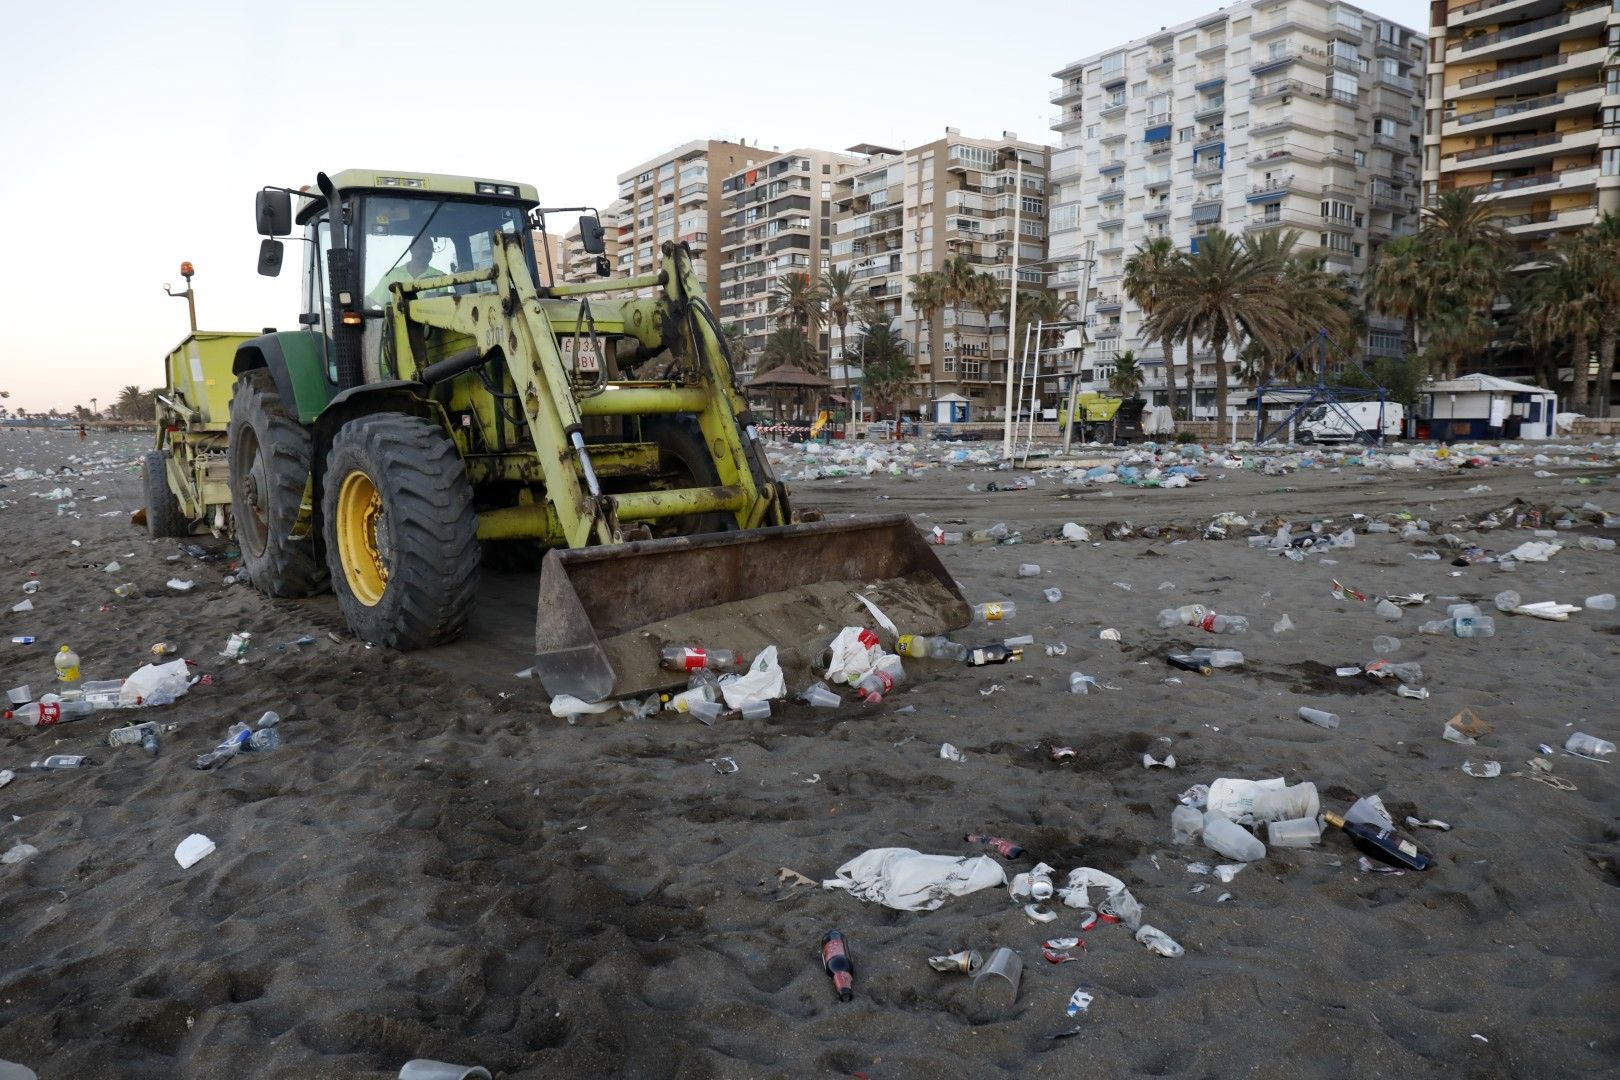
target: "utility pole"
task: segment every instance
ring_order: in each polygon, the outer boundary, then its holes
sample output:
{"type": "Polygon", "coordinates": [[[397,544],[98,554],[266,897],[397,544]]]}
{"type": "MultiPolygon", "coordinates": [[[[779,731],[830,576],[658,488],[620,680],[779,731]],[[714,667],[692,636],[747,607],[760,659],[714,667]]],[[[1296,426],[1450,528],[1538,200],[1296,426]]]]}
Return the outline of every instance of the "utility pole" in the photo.
{"type": "Polygon", "coordinates": [[[1014,397],[1012,342],[1015,338],[1019,285],[1018,269],[1021,244],[1022,154],[1015,142],[1013,152],[1016,160],[1014,202],[1013,243],[1011,274],[1011,291],[1008,316],[1003,459],[1009,461],[1013,458],[1014,397]]]}
{"type": "Polygon", "coordinates": [[[168,283],[164,283],[164,290],[167,295],[178,298],[183,298],[187,301],[190,325],[190,329],[194,334],[198,329],[194,297],[194,291],[191,284],[191,280],[194,274],[194,268],[192,263],[188,261],[183,261],[180,266],[180,272],[186,283],[185,291],[177,293],[172,291],[168,283]]]}

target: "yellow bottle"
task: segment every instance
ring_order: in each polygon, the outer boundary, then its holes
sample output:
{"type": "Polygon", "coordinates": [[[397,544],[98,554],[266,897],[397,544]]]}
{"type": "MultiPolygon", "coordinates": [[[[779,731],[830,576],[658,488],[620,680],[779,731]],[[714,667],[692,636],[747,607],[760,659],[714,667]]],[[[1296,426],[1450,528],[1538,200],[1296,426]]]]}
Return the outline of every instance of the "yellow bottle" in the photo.
{"type": "Polygon", "coordinates": [[[70,683],[78,681],[80,677],[80,658],[77,653],[73,652],[68,645],[62,645],[54,659],[54,663],[58,680],[65,683],[70,683]]]}

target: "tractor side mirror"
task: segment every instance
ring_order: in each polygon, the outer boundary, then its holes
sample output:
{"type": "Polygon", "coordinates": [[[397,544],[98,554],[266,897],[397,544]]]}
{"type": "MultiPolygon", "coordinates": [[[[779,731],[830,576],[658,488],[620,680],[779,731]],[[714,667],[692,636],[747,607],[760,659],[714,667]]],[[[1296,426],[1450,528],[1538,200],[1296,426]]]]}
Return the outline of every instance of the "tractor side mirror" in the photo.
{"type": "Polygon", "coordinates": [[[272,237],[289,235],[292,230],[292,216],[290,194],[283,190],[264,189],[256,193],[255,208],[257,231],[261,236],[272,237]]]}
{"type": "Polygon", "coordinates": [[[261,243],[258,259],[258,272],[261,276],[274,277],[278,276],[282,267],[284,251],[284,244],[279,240],[267,237],[261,243]]]}
{"type": "Polygon", "coordinates": [[[612,270],[611,264],[605,255],[598,255],[595,260],[595,272],[597,276],[605,278],[611,276],[612,270]]]}
{"type": "Polygon", "coordinates": [[[580,233],[582,246],[585,253],[595,255],[602,255],[605,251],[604,230],[597,217],[586,215],[578,218],[578,225],[580,233]]]}

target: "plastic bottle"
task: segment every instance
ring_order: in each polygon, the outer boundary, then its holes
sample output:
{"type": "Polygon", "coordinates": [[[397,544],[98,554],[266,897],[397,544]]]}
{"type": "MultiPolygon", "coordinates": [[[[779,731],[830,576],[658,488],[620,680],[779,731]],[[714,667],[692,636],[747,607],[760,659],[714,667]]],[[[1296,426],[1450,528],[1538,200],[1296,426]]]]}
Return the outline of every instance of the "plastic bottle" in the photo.
{"type": "Polygon", "coordinates": [[[1004,858],[1010,860],[1020,858],[1025,853],[1025,849],[1010,840],[986,834],[970,834],[964,835],[964,842],[985,847],[999,854],[1004,858]]]}
{"type": "Polygon", "coordinates": [[[1241,651],[1232,649],[1194,648],[1189,654],[1193,659],[1216,669],[1240,666],[1244,663],[1244,655],[1241,651]]]}
{"type": "Polygon", "coordinates": [[[89,704],[95,709],[106,710],[115,709],[120,706],[120,693],[125,680],[119,679],[110,680],[85,680],[79,690],[81,700],[89,704]]]}
{"type": "Polygon", "coordinates": [[[1207,612],[1203,619],[1195,625],[1208,632],[1228,634],[1238,634],[1247,632],[1248,628],[1247,616],[1218,614],[1213,612],[1207,612]]]}
{"type": "Polygon", "coordinates": [[[1339,724],[1339,718],[1333,713],[1308,707],[1301,707],[1298,711],[1299,717],[1318,726],[1329,729],[1337,728],[1339,724]]]}
{"type": "Polygon", "coordinates": [[[1616,541],[1610,538],[1588,537],[1582,537],[1578,542],[1580,548],[1587,550],[1606,551],[1613,551],[1616,547],[1616,541]]]}
{"type": "Polygon", "coordinates": [[[1455,620],[1459,620],[1467,618],[1477,618],[1482,615],[1482,611],[1477,605],[1470,603],[1460,603],[1447,606],[1447,616],[1455,620]]]}
{"type": "Polygon", "coordinates": [[[13,719],[26,726],[35,727],[46,727],[84,718],[96,711],[94,706],[81,700],[71,701],[54,700],[47,702],[42,700],[4,712],[5,719],[13,719]]]}
{"type": "Polygon", "coordinates": [[[1193,843],[1201,838],[1204,830],[1204,814],[1193,807],[1178,805],[1172,812],[1171,819],[1172,843],[1182,845],[1193,843]]]}
{"type": "Polygon", "coordinates": [[[1454,621],[1449,619],[1432,620],[1423,624],[1419,627],[1419,633],[1426,635],[1446,635],[1454,633],[1454,621]]]}
{"type": "Polygon", "coordinates": [[[282,738],[278,727],[272,726],[258,729],[252,731],[242,748],[246,752],[268,752],[278,749],[282,744],[282,738]]]}
{"type": "Polygon", "coordinates": [[[242,752],[247,741],[252,737],[253,731],[244,724],[236,723],[231,726],[225,738],[215,749],[196,758],[193,764],[194,768],[200,770],[210,769],[242,752]]]}
{"type": "Polygon", "coordinates": [[[1509,612],[1520,605],[1522,598],[1518,592],[1511,590],[1505,590],[1495,595],[1494,604],[1499,612],[1509,612]]]}
{"type": "Polygon", "coordinates": [[[1316,815],[1294,819],[1272,820],[1267,823],[1267,844],[1272,847],[1289,848],[1301,848],[1314,846],[1320,843],[1323,825],[1316,815]]]}
{"type": "Polygon", "coordinates": [[[1254,794],[1251,807],[1251,814],[1255,821],[1271,821],[1310,817],[1314,818],[1320,811],[1320,798],[1314,783],[1304,782],[1281,789],[1263,789],[1254,794]]]}
{"type": "Polygon", "coordinates": [[[874,704],[881,702],[883,695],[887,694],[895,685],[905,681],[905,674],[901,657],[890,654],[879,659],[876,665],[855,684],[856,693],[864,700],[874,704]]]}
{"type": "Polygon", "coordinates": [[[1400,649],[1401,641],[1397,638],[1386,635],[1381,635],[1374,638],[1372,642],[1373,651],[1380,655],[1389,655],[1400,649]]]}
{"type": "Polygon", "coordinates": [[[1266,849],[1263,843],[1240,826],[1219,814],[1206,811],[1203,816],[1203,842],[1206,847],[1236,861],[1249,862],[1265,857],[1266,849]]]}
{"type": "Polygon", "coordinates": [[[1180,607],[1163,609],[1158,613],[1158,625],[1162,628],[1170,628],[1186,625],[1192,625],[1200,621],[1207,610],[1202,605],[1185,605],[1180,607]]]}
{"type": "Polygon", "coordinates": [[[1016,603],[1012,601],[988,602],[975,605],[973,609],[973,618],[975,622],[988,623],[1003,621],[1016,615],[1016,603]]]}
{"type": "Polygon", "coordinates": [[[824,936],[821,950],[824,969],[832,980],[840,1001],[845,1003],[853,999],[854,968],[845,937],[838,930],[830,930],[824,936]]]}
{"type": "Polygon", "coordinates": [[[1018,567],[1017,576],[1021,578],[1038,577],[1041,573],[1041,568],[1038,564],[1030,563],[1022,564],[1018,567]]]}
{"type": "Polygon", "coordinates": [[[1569,736],[1564,745],[1564,749],[1569,752],[1594,757],[1602,757],[1615,753],[1616,747],[1613,742],[1596,738],[1587,734],[1576,732],[1569,736]]]}
{"type": "Polygon", "coordinates": [[[78,681],[80,677],[80,656],[64,643],[60,648],[54,659],[54,664],[58,681],[65,683],[70,683],[78,681]]]}
{"type": "Polygon", "coordinates": [[[1469,617],[1458,617],[1453,619],[1453,631],[1456,636],[1470,638],[1494,636],[1495,630],[1494,617],[1478,615],[1469,617]]]}
{"type": "Polygon", "coordinates": [[[1381,678],[1394,677],[1407,686],[1417,686],[1423,679],[1424,675],[1420,664],[1416,662],[1394,663],[1387,661],[1378,661],[1367,666],[1365,671],[1370,674],[1374,674],[1381,678]]]}
{"type": "Polygon", "coordinates": [[[952,641],[944,635],[923,636],[919,635],[903,635],[898,638],[895,651],[902,656],[913,658],[923,658],[962,661],[966,659],[968,654],[968,647],[964,644],[952,641]]]}
{"type": "Polygon", "coordinates": [[[708,649],[697,646],[667,645],[660,650],[660,665],[665,671],[688,672],[699,670],[718,670],[741,667],[740,659],[732,649],[708,649]]]}
{"type": "Polygon", "coordinates": [[[50,756],[40,761],[31,762],[31,768],[40,769],[71,769],[80,768],[89,761],[84,755],[75,755],[59,754],[50,756]]]}
{"type": "Polygon", "coordinates": [[[1068,684],[1068,692],[1072,694],[1089,694],[1089,687],[1096,684],[1096,677],[1089,676],[1075,670],[1069,677],[1068,684]]]}
{"type": "Polygon", "coordinates": [[[1616,606],[1616,597],[1610,593],[1603,593],[1585,598],[1582,606],[1594,610],[1613,611],[1616,606]]]}
{"type": "Polygon", "coordinates": [[[1205,676],[1211,676],[1214,668],[1190,655],[1171,653],[1166,656],[1166,662],[1171,666],[1180,670],[1195,672],[1205,676]]]}
{"type": "Polygon", "coordinates": [[[960,545],[963,541],[964,535],[961,531],[948,532],[936,527],[928,537],[928,541],[933,544],[942,546],[949,545],[960,545]]]}

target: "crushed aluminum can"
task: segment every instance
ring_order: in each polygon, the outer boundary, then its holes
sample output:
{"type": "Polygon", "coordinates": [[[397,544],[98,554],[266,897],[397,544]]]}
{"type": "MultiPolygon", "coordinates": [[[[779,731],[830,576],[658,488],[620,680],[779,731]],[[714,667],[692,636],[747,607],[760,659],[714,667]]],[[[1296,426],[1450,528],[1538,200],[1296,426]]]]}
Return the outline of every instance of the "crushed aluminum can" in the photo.
{"type": "Polygon", "coordinates": [[[1081,952],[1088,951],[1082,938],[1058,938],[1048,940],[1042,944],[1042,955],[1050,963],[1054,965],[1078,961],[1083,958],[1070,950],[1078,947],[1081,952]]]}
{"type": "Polygon", "coordinates": [[[1081,919],[1079,926],[1083,932],[1089,931],[1095,927],[1100,919],[1096,911],[1086,910],[1081,919]]]}
{"type": "Polygon", "coordinates": [[[1066,1014],[1071,1017],[1076,1017],[1082,1012],[1087,1012],[1094,996],[1082,988],[1076,990],[1069,1000],[1065,1007],[1066,1014]]]}
{"type": "Polygon", "coordinates": [[[1057,914],[1034,903],[1023,906],[1023,911],[1027,918],[1036,923],[1049,923],[1057,920],[1057,914]]]}
{"type": "Polygon", "coordinates": [[[977,950],[964,950],[952,954],[930,957],[927,962],[936,971],[945,973],[973,974],[983,965],[983,956],[977,950]]]}
{"type": "Polygon", "coordinates": [[[1060,764],[1074,761],[1078,755],[1075,748],[1067,746],[1052,746],[1049,752],[1049,756],[1052,761],[1060,764]]]}

